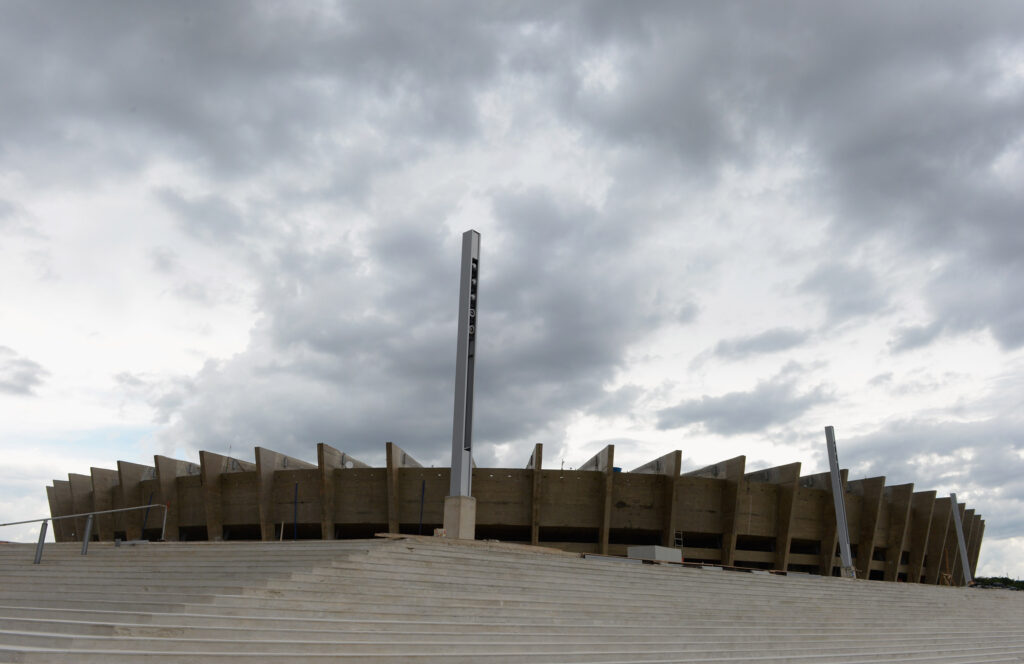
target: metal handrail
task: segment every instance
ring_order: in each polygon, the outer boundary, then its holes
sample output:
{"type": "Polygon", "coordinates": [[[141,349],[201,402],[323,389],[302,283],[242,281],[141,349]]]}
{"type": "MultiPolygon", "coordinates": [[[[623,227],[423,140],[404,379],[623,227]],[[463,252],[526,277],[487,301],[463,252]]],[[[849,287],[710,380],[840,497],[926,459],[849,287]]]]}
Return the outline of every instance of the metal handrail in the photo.
{"type": "MultiPolygon", "coordinates": [[[[84,517],[88,517],[82,544],[81,555],[87,555],[88,546],[91,535],[93,520],[95,515],[123,512],[140,509],[146,509],[148,514],[148,510],[153,507],[160,507],[164,509],[164,513],[160,539],[165,540],[166,523],[169,505],[157,503],[132,507],[98,511],[69,515],[27,520],[0,524],[0,527],[26,524],[30,523],[41,522],[40,533],[35,553],[34,564],[40,564],[44,543],[49,521],[84,517]]],[[[146,524],[144,518],[143,529],[146,524]]]]}

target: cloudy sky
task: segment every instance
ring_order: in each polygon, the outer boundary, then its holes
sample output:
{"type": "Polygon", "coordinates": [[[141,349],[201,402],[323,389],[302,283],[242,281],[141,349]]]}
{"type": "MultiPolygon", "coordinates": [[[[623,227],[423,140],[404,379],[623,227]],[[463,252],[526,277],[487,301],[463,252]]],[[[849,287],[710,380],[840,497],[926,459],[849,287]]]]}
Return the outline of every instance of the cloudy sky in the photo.
{"type": "MultiPolygon", "coordinates": [[[[475,439],[478,464],[523,467],[535,442],[545,442],[546,466],[577,466],[610,441],[626,470],[677,448],[691,467],[746,453],[748,469],[799,461],[807,473],[826,470],[823,426],[835,425],[841,460],[854,477],[872,476],[958,494],[988,520],[979,573],[1024,576],[1024,7],[1007,3],[752,3],[6,2],[0,12],[0,522],[48,513],[43,486],[53,478],[162,453],[196,461],[200,448],[250,458],[257,444],[313,461],[318,440],[380,465],[385,441],[393,440],[426,464],[447,465],[450,447],[460,235],[471,227],[483,235],[475,439]]],[[[5,530],[0,537],[31,540],[35,527],[5,530]]]]}

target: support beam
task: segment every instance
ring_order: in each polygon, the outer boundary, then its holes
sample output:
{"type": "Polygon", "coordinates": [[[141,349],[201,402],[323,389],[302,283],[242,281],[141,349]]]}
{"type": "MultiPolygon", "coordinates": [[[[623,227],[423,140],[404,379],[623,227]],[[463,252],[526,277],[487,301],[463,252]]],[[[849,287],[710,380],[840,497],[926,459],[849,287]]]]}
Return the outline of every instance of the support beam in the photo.
{"type": "MultiPolygon", "coordinates": [[[[92,467],[90,473],[92,486],[94,510],[98,511],[114,509],[113,498],[113,491],[117,489],[119,484],[119,478],[116,470],[98,468],[92,467]]],[[[114,515],[110,514],[96,515],[94,525],[100,541],[114,541],[114,515]]]]}
{"type": "Polygon", "coordinates": [[[298,469],[309,469],[316,468],[314,464],[261,447],[255,447],[255,453],[258,489],[259,513],[261,536],[262,541],[271,541],[275,539],[275,529],[273,505],[272,499],[274,474],[277,470],[298,469]]]}
{"type": "Polygon", "coordinates": [[[166,541],[176,541],[180,540],[179,525],[180,507],[177,490],[177,478],[183,476],[191,476],[200,474],[200,467],[196,464],[159,455],[154,455],[154,462],[160,493],[159,502],[168,506],[165,536],[166,541]]]}
{"type": "Polygon", "coordinates": [[[730,566],[734,564],[737,534],[736,515],[738,511],[740,490],[744,482],[745,462],[745,456],[739,456],[685,474],[688,476],[705,477],[724,479],[721,502],[721,520],[722,538],[721,561],[723,565],[730,566]]]}
{"type": "Polygon", "coordinates": [[[859,529],[857,535],[857,545],[858,549],[855,566],[857,578],[868,579],[870,575],[870,570],[876,539],[875,535],[882,507],[882,499],[885,487],[885,477],[876,477],[852,481],[848,483],[848,493],[861,496],[861,507],[859,529]]]}
{"type": "MultiPolygon", "coordinates": [[[[73,514],[72,500],[70,486],[70,482],[63,480],[54,480],[53,483],[54,494],[58,511],[57,515],[68,515],[73,514]]],[[[72,520],[64,519],[54,523],[54,529],[55,541],[68,542],[75,541],[75,526],[72,520]],[[61,539],[56,539],[58,531],[61,535],[61,539]]]]}
{"type": "Polygon", "coordinates": [[[599,552],[607,555],[608,549],[611,518],[614,465],[614,445],[608,445],[577,469],[581,471],[592,471],[603,472],[605,476],[603,492],[603,505],[601,526],[599,530],[599,552]]]}
{"type": "Polygon", "coordinates": [[[976,578],[976,570],[980,553],[980,549],[985,527],[985,522],[979,515],[975,515],[978,522],[976,528],[976,537],[973,538],[971,553],[971,571],[972,577],[976,578]]]}
{"type": "MultiPolygon", "coordinates": [[[[146,504],[147,496],[142,494],[140,483],[145,480],[152,480],[157,476],[155,467],[118,460],[117,465],[120,490],[122,494],[122,506],[127,507],[140,506],[146,504]]],[[[142,539],[143,510],[135,510],[125,513],[126,536],[128,540],[137,540],[142,539]]]]}
{"type": "MultiPolygon", "coordinates": [[[[801,477],[798,484],[802,488],[822,490],[828,492],[831,498],[823,507],[821,518],[822,522],[822,538],[820,544],[820,550],[819,573],[823,576],[831,576],[835,561],[835,554],[839,539],[839,532],[835,509],[835,500],[831,497],[832,491],[832,477],[830,471],[801,477]]],[[[845,494],[848,478],[848,469],[841,469],[839,474],[842,490],[845,494]]]]}
{"type": "MultiPolygon", "coordinates": [[[[61,513],[56,490],[53,486],[47,486],[46,488],[48,503],[50,510],[51,517],[61,516],[61,513]]],[[[51,521],[53,529],[54,542],[62,542],[66,541],[63,528],[64,520],[51,521]]]]}
{"type": "Polygon", "coordinates": [[[387,512],[389,533],[396,534],[400,532],[399,513],[399,469],[405,467],[423,467],[404,451],[392,442],[386,442],[386,451],[387,512]]]}
{"type": "Polygon", "coordinates": [[[531,544],[538,545],[539,541],[540,508],[541,504],[542,477],[543,461],[543,444],[537,443],[535,447],[530,459],[527,465],[527,469],[531,470],[531,479],[532,483],[531,496],[531,544]]]}
{"type": "Polygon", "coordinates": [[[662,476],[663,494],[662,546],[675,548],[674,528],[679,479],[682,460],[681,451],[677,450],[672,452],[630,471],[632,473],[641,473],[656,474],[662,476]]]}
{"type": "MultiPolygon", "coordinates": [[[[71,491],[72,509],[72,514],[79,514],[93,511],[92,487],[91,476],[73,473],[69,473],[68,477],[71,491]]],[[[74,521],[74,541],[81,541],[86,529],[87,517],[80,517],[69,521],[74,521]]]]}
{"type": "Polygon", "coordinates": [[[786,571],[788,567],[789,553],[792,537],[792,522],[796,492],[799,484],[801,464],[799,462],[765,469],[745,474],[746,482],[760,482],[773,484],[778,487],[777,496],[775,558],[774,565],[775,569],[786,571]]]}
{"type": "Polygon", "coordinates": [[[952,504],[950,498],[936,498],[928,543],[927,557],[925,565],[925,584],[934,585],[939,583],[941,576],[943,560],[943,551],[947,538],[948,530],[952,520],[952,504]]]}
{"type": "Polygon", "coordinates": [[[321,510],[321,531],[322,539],[327,540],[335,539],[335,521],[336,469],[368,468],[368,465],[324,443],[318,443],[317,450],[318,465],[320,477],[319,495],[321,510]]]}
{"type": "MultiPolygon", "coordinates": [[[[970,548],[973,535],[973,529],[975,522],[975,509],[966,509],[964,513],[963,527],[964,537],[964,549],[966,554],[964,558],[967,562],[966,571],[968,576],[970,576],[970,548]]],[[[955,572],[956,585],[966,585],[964,581],[965,577],[965,570],[958,566],[955,572]]]]}
{"type": "Polygon", "coordinates": [[[885,544],[886,552],[886,564],[884,574],[884,581],[897,581],[903,550],[909,547],[908,538],[911,518],[913,489],[913,483],[886,487],[884,491],[884,500],[889,506],[889,527],[885,544]]]}
{"type": "Polygon", "coordinates": [[[237,459],[207,451],[199,451],[201,480],[204,498],[205,517],[208,541],[223,541],[223,508],[221,475],[239,472],[253,471],[257,469],[255,463],[237,459]]]}
{"type": "Polygon", "coordinates": [[[914,492],[911,502],[911,524],[909,536],[909,559],[907,575],[908,582],[921,583],[924,572],[924,566],[936,497],[936,491],[914,492]]]}

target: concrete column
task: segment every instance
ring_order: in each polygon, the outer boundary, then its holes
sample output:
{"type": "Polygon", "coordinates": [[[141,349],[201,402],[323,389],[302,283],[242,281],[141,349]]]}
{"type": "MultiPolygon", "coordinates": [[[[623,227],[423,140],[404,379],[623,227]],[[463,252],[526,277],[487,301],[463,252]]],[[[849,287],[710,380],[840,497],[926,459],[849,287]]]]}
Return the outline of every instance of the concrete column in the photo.
{"type": "MultiPolygon", "coordinates": [[[[57,512],[55,513],[51,512],[51,516],[60,516],[73,514],[71,493],[69,481],[64,480],[53,480],[53,491],[57,512]]],[[[64,542],[69,542],[74,541],[75,525],[71,519],[62,519],[61,520],[52,522],[54,530],[55,541],[64,542]],[[61,539],[56,539],[59,532],[61,539]]]]}
{"type": "Polygon", "coordinates": [[[368,468],[368,465],[324,443],[319,443],[317,447],[318,466],[320,477],[319,495],[321,510],[321,527],[322,539],[327,540],[334,539],[336,482],[338,482],[336,470],[359,468],[368,468]]]}
{"type": "MultiPolygon", "coordinates": [[[[168,506],[165,535],[165,539],[169,541],[176,541],[180,540],[179,525],[179,518],[180,508],[177,489],[177,477],[182,476],[191,476],[200,474],[200,467],[196,464],[159,455],[154,455],[154,462],[160,493],[159,502],[168,506]]],[[[147,524],[148,528],[153,524],[147,524]]]]}
{"type": "Polygon", "coordinates": [[[608,445],[596,455],[579,467],[579,471],[595,471],[604,473],[603,502],[602,519],[599,531],[599,549],[602,554],[607,554],[608,550],[611,518],[613,487],[614,489],[614,445],[608,445]]]}
{"type": "Polygon", "coordinates": [[[535,545],[539,545],[539,532],[542,482],[543,458],[543,444],[537,443],[535,447],[527,466],[531,471],[532,488],[531,491],[531,544],[535,545]]]}
{"type": "Polygon", "coordinates": [[[934,507],[928,543],[927,557],[925,565],[926,584],[934,585],[939,583],[944,549],[950,524],[952,519],[952,504],[949,498],[936,498],[934,507]]]}
{"type": "Polygon", "coordinates": [[[792,538],[792,523],[796,493],[799,485],[801,464],[798,462],[790,464],[764,469],[746,474],[744,479],[748,482],[761,482],[773,484],[778,487],[775,531],[776,535],[774,568],[779,570],[786,571],[788,567],[789,551],[792,538]]]}
{"type": "MultiPolygon", "coordinates": [[[[829,493],[829,498],[823,506],[821,519],[822,527],[822,536],[820,547],[819,573],[823,576],[831,576],[835,561],[836,548],[839,542],[839,536],[834,501],[831,496],[832,490],[831,486],[830,471],[800,478],[799,483],[801,487],[823,490],[829,493]]],[[[845,493],[847,487],[848,469],[840,469],[840,482],[845,493]]]]}
{"type": "Polygon", "coordinates": [[[741,486],[744,482],[745,456],[740,456],[685,473],[686,476],[715,478],[724,480],[722,488],[721,507],[721,521],[722,537],[721,564],[729,566],[734,564],[737,532],[736,523],[736,516],[741,486]]]}
{"type": "MultiPolygon", "coordinates": [[[[388,523],[389,533],[400,533],[400,511],[399,470],[404,467],[411,467],[422,468],[421,464],[392,442],[386,442],[386,458],[387,470],[386,475],[387,485],[388,523]]],[[[475,525],[475,509],[474,509],[473,520],[475,525]]],[[[471,502],[475,508],[475,500],[471,502]]],[[[469,518],[463,515],[459,518],[469,518]]],[[[445,522],[446,530],[449,524],[445,522]]],[[[457,528],[459,524],[454,524],[457,528]]]]}
{"type": "Polygon", "coordinates": [[[979,520],[975,529],[976,535],[973,539],[970,559],[971,563],[970,567],[972,576],[976,578],[976,570],[980,553],[980,549],[985,527],[985,521],[978,516],[975,517],[979,520]]]}
{"type": "Polygon", "coordinates": [[[860,521],[856,541],[859,547],[855,563],[857,578],[864,579],[869,578],[873,552],[875,544],[875,535],[882,505],[882,498],[885,486],[885,477],[876,477],[848,482],[848,490],[851,494],[861,496],[861,502],[860,521]]]}
{"type": "Polygon", "coordinates": [[[911,525],[909,535],[909,548],[910,554],[907,575],[908,581],[914,583],[920,583],[924,570],[924,566],[936,497],[936,491],[914,492],[911,502],[911,525]]]}
{"type": "Polygon", "coordinates": [[[681,451],[676,450],[643,465],[629,472],[642,473],[661,475],[662,480],[663,503],[662,532],[661,542],[662,546],[675,548],[674,533],[675,515],[678,487],[678,480],[681,469],[681,451]]]}
{"type": "Polygon", "coordinates": [[[313,464],[261,447],[255,447],[255,454],[258,488],[259,514],[261,533],[261,540],[266,541],[273,541],[275,537],[274,513],[272,499],[274,474],[277,470],[309,468],[317,468],[313,464]]]}
{"type": "Polygon", "coordinates": [[[209,541],[221,541],[223,537],[223,509],[221,476],[226,474],[256,470],[256,464],[207,451],[200,451],[200,474],[203,491],[207,537],[209,541]]]}
{"type": "Polygon", "coordinates": [[[886,562],[884,574],[884,580],[891,581],[897,581],[904,546],[908,536],[911,514],[911,503],[913,492],[913,484],[904,484],[884,488],[884,500],[889,506],[889,526],[885,543],[886,549],[886,562]]]}
{"type": "MultiPolygon", "coordinates": [[[[94,511],[91,476],[73,473],[69,473],[68,477],[71,491],[72,510],[70,514],[79,514],[94,511]]],[[[87,517],[80,517],[69,521],[74,521],[74,541],[82,541],[86,526],[87,517]]]]}
{"type": "MultiPolygon", "coordinates": [[[[969,550],[972,534],[972,528],[974,524],[974,509],[966,509],[961,511],[963,521],[962,521],[965,549],[968,553],[967,558],[967,567],[970,568],[970,563],[969,550]]],[[[963,571],[963,566],[960,562],[960,552],[959,543],[957,543],[957,563],[954,568],[954,583],[957,587],[966,585],[963,571]]]]}
{"type": "MultiPolygon", "coordinates": [[[[92,467],[90,473],[92,486],[94,510],[98,511],[114,509],[112,492],[118,489],[119,479],[117,471],[92,467]]],[[[95,516],[94,526],[100,541],[114,541],[114,514],[109,514],[95,516]]]]}
{"type": "MultiPolygon", "coordinates": [[[[140,484],[143,480],[150,480],[156,477],[155,467],[118,460],[117,465],[118,469],[119,487],[122,494],[122,506],[129,507],[144,505],[148,496],[142,495],[140,484]]],[[[137,540],[142,538],[143,510],[135,510],[125,513],[124,522],[127,540],[137,540]]]]}
{"type": "MultiPolygon", "coordinates": [[[[62,515],[57,495],[56,489],[51,485],[46,487],[47,496],[51,517],[56,517],[62,515]]],[[[49,522],[53,530],[54,542],[60,542],[69,541],[65,538],[64,525],[66,520],[58,520],[49,522]]]]}

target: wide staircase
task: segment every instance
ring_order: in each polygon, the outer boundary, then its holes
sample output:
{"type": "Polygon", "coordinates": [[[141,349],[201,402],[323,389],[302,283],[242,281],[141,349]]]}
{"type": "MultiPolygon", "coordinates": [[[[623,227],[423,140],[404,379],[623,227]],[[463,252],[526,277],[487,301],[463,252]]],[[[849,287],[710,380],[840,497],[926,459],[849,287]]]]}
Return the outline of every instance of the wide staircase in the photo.
{"type": "Polygon", "coordinates": [[[83,558],[78,544],[47,545],[41,565],[32,565],[34,545],[0,544],[0,662],[267,662],[343,660],[377,662],[958,662],[965,663],[1024,662],[1024,593],[791,575],[781,576],[577,556],[551,550],[488,542],[459,542],[429,538],[280,542],[92,544],[83,558]]]}

